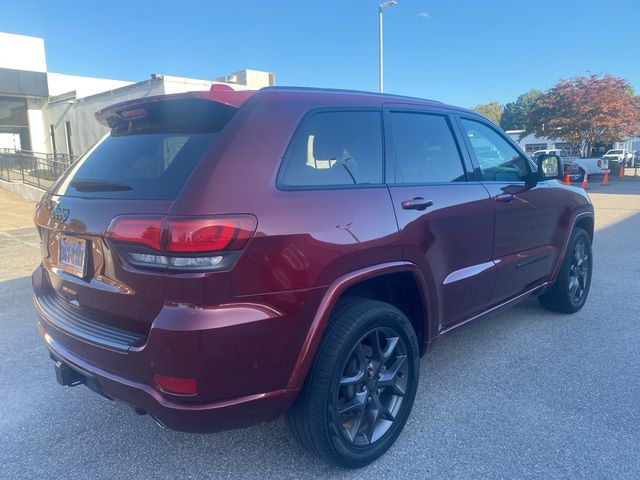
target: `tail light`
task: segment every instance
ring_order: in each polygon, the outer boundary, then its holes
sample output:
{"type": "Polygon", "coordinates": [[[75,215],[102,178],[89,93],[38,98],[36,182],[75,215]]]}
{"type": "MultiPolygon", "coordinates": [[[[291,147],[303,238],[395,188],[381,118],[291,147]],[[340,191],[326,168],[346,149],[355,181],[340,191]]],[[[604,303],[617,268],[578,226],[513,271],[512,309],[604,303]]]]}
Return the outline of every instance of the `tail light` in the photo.
{"type": "Polygon", "coordinates": [[[113,219],[105,234],[128,263],[142,267],[176,270],[221,270],[230,269],[255,231],[257,224],[255,217],[248,215],[201,217],[182,217],[123,215],[113,219]]]}
{"type": "Polygon", "coordinates": [[[126,217],[117,217],[111,223],[107,234],[113,240],[118,242],[135,243],[147,246],[155,250],[161,250],[162,224],[162,218],[126,217]]]}
{"type": "Polygon", "coordinates": [[[229,250],[236,250],[242,248],[254,232],[255,226],[255,218],[247,216],[248,217],[220,218],[214,220],[208,219],[169,219],[169,234],[166,247],[169,252],[195,252],[229,250]]]}

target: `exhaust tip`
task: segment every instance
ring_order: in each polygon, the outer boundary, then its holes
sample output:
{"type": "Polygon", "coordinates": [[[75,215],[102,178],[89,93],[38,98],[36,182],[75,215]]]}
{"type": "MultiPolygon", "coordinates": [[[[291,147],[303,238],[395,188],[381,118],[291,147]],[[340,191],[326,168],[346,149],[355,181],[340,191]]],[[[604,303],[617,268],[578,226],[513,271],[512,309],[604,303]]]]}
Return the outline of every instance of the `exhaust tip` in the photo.
{"type": "Polygon", "coordinates": [[[152,415],[150,415],[153,420],[157,425],[163,429],[167,429],[167,427],[159,420],[154,416],[152,415]]]}

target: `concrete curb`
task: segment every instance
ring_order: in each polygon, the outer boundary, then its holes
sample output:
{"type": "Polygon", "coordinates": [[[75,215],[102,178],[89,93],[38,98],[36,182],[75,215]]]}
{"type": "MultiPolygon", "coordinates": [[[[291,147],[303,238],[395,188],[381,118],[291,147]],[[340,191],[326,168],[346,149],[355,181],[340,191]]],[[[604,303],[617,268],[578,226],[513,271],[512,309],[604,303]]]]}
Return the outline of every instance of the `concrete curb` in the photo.
{"type": "Polygon", "coordinates": [[[0,180],[0,188],[8,191],[18,195],[23,198],[27,200],[38,202],[44,194],[45,190],[29,185],[19,182],[11,182],[3,180],[0,180]]]}

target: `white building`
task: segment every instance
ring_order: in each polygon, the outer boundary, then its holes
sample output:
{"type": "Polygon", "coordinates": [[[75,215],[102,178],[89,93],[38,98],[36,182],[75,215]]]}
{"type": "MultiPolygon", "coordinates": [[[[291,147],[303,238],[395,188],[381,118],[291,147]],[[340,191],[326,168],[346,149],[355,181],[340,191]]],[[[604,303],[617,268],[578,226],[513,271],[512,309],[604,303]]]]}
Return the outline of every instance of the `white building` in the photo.
{"type": "MultiPolygon", "coordinates": [[[[539,137],[532,133],[522,136],[525,130],[507,130],[506,133],[529,155],[538,150],[554,149],[565,150],[571,156],[579,156],[579,153],[572,148],[571,144],[561,139],[554,140],[547,137],[539,137]]],[[[636,152],[640,151],[640,138],[636,137],[629,137],[622,141],[609,144],[596,145],[591,153],[592,156],[597,157],[603,155],[608,149],[625,149],[636,152]]]]}
{"type": "Polygon", "coordinates": [[[201,80],[156,74],[152,74],[149,79],[137,82],[86,77],[47,72],[44,39],[0,32],[0,147],[73,157],[82,154],[107,132],[107,128],[97,122],[94,116],[95,112],[103,107],[131,99],[148,96],[199,90],[209,90],[213,83],[226,84],[237,90],[257,89],[274,84],[274,73],[253,70],[244,70],[212,80],[201,80]]]}

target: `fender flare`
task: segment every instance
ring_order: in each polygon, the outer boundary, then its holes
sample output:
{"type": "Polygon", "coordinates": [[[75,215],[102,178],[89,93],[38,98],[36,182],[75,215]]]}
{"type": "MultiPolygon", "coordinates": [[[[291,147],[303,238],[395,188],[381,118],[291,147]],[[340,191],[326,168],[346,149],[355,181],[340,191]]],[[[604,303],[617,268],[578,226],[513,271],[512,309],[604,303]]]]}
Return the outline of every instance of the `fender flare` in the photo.
{"type": "Polygon", "coordinates": [[[295,365],[290,376],[287,389],[296,390],[302,388],[305,379],[310,369],[329,321],[333,309],[340,296],[351,286],[362,281],[390,273],[405,272],[410,272],[414,274],[422,297],[423,307],[423,343],[420,347],[422,354],[425,350],[428,341],[431,336],[430,327],[434,324],[431,309],[432,303],[424,277],[418,266],[413,263],[404,261],[395,261],[371,266],[348,273],[335,280],[328,288],[320,303],[301,348],[295,365]]]}
{"type": "Polygon", "coordinates": [[[595,221],[595,216],[593,211],[586,211],[574,215],[571,221],[570,226],[568,229],[568,233],[565,238],[563,244],[560,254],[557,259],[556,264],[549,278],[551,284],[555,281],[558,275],[566,254],[570,240],[576,227],[577,222],[582,218],[590,217],[595,221]]]}

